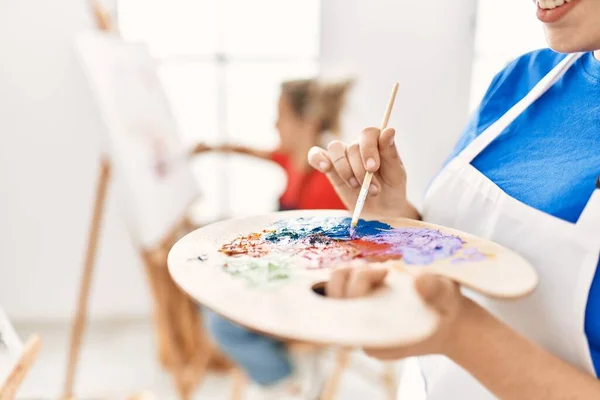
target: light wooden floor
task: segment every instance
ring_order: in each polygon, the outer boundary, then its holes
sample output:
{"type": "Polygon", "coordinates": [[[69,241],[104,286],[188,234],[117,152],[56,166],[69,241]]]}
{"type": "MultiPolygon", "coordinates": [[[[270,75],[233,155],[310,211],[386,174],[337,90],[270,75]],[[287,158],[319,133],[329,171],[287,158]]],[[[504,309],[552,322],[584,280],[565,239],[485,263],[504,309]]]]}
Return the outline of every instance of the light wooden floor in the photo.
{"type": "MultiPolygon", "coordinates": [[[[77,392],[79,400],[122,399],[127,395],[136,392],[151,391],[157,400],[177,399],[170,383],[169,376],[159,368],[155,358],[153,333],[150,321],[123,321],[117,322],[92,324],[87,334],[77,379],[77,392]]],[[[41,334],[44,342],[40,356],[19,392],[18,399],[54,399],[58,397],[63,383],[66,356],[68,324],[17,324],[16,328],[23,338],[35,331],[41,334]]],[[[373,400],[386,399],[376,380],[380,364],[357,353],[350,368],[343,376],[341,389],[338,396],[339,400],[373,400]]],[[[198,400],[228,400],[231,387],[231,381],[228,375],[210,374],[193,397],[198,400]]],[[[398,367],[404,371],[399,399],[418,400],[424,398],[416,364],[410,360],[403,367],[398,367]]],[[[331,363],[330,357],[326,357],[324,367],[326,371],[331,363]]]]}

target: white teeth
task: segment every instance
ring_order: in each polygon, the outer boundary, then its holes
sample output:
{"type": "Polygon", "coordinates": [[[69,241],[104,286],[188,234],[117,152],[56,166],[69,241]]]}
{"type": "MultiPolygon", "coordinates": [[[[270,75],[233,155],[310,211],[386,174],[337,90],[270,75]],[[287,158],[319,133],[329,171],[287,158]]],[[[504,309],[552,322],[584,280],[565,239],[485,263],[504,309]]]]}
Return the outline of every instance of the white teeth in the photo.
{"type": "Polygon", "coordinates": [[[543,9],[553,9],[561,6],[566,3],[568,3],[573,0],[538,0],[538,5],[543,9]]]}

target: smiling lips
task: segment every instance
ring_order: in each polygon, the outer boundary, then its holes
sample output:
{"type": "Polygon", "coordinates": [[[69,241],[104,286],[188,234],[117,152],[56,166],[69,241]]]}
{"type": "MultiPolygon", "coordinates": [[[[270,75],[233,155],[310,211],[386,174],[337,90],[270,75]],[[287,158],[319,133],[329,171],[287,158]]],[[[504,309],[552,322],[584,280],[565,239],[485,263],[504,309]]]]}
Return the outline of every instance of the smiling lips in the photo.
{"type": "Polygon", "coordinates": [[[545,23],[550,23],[557,22],[567,14],[580,0],[536,0],[537,6],[537,16],[539,20],[545,23]]]}

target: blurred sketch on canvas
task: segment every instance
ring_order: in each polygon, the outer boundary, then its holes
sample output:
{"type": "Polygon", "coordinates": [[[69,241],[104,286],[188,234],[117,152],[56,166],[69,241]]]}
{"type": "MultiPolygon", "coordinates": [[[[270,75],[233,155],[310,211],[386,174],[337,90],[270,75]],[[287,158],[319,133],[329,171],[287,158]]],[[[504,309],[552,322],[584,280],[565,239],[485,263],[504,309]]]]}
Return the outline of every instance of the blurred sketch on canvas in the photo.
{"type": "Polygon", "coordinates": [[[102,117],[107,127],[107,147],[119,186],[125,208],[125,217],[136,242],[142,245],[153,245],[169,231],[185,213],[187,208],[199,195],[198,187],[186,157],[186,150],[181,141],[178,128],[157,73],[155,63],[146,46],[140,43],[126,43],[118,36],[100,32],[88,32],[78,36],[76,42],[78,52],[102,117]]]}

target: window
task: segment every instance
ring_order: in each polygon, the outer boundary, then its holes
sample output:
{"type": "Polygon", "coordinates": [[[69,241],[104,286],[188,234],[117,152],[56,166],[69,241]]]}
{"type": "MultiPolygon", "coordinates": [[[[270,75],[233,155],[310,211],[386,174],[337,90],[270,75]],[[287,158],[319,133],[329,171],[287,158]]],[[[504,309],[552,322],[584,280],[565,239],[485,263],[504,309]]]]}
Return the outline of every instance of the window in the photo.
{"type": "MultiPolygon", "coordinates": [[[[182,133],[184,141],[189,144],[199,141],[211,144],[230,142],[264,148],[273,148],[278,141],[274,126],[280,81],[287,79],[317,75],[319,64],[320,18],[320,0],[120,0],[118,9],[119,27],[125,40],[146,42],[159,63],[159,73],[182,133]]],[[[203,219],[248,215],[273,210],[285,182],[282,173],[267,163],[243,157],[211,154],[201,156],[193,163],[201,188],[205,196],[198,211],[203,219]]]]}
{"type": "Polygon", "coordinates": [[[535,17],[535,5],[532,1],[522,0],[478,0],[478,6],[477,25],[475,41],[475,56],[473,68],[471,92],[471,109],[476,108],[494,76],[510,61],[524,53],[547,46],[544,37],[542,25],[535,17]]]}

